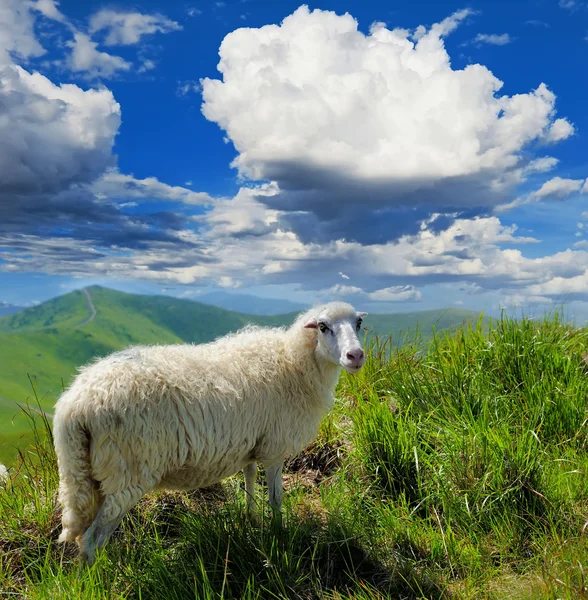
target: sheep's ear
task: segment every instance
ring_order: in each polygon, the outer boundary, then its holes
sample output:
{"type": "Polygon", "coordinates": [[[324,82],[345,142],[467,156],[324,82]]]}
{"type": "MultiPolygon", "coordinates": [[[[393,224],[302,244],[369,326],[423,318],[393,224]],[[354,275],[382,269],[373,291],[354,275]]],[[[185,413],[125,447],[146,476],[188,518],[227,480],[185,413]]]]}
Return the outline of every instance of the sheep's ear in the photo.
{"type": "Polygon", "coordinates": [[[304,326],[304,328],[312,328],[316,329],[318,326],[317,320],[315,318],[311,318],[304,326]]]}
{"type": "Polygon", "coordinates": [[[363,317],[368,315],[368,313],[366,312],[358,312],[357,315],[359,317],[363,317]]]}

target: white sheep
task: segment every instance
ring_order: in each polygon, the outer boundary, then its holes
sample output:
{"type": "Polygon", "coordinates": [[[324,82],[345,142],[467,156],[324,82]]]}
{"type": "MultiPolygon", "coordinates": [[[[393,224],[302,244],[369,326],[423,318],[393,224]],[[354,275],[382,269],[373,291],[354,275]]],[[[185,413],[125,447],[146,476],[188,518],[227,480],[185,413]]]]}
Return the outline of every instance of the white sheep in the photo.
{"type": "Polygon", "coordinates": [[[258,461],[265,466],[270,504],[278,522],[281,517],[283,459],[301,450],[316,437],[321,418],[334,404],[333,392],[342,368],[355,374],[364,365],[364,354],[357,336],[364,313],[358,313],[349,303],[333,302],[301,314],[289,328],[264,328],[251,326],[207,344],[193,345],[139,346],[115,353],[84,368],[55,405],[54,436],[60,476],[59,501],[63,508],[61,542],[78,541],[81,559],[90,564],[126,514],[147,492],[157,488],[187,490],[208,486],[243,469],[248,513],[255,519],[254,487],[258,461]]]}

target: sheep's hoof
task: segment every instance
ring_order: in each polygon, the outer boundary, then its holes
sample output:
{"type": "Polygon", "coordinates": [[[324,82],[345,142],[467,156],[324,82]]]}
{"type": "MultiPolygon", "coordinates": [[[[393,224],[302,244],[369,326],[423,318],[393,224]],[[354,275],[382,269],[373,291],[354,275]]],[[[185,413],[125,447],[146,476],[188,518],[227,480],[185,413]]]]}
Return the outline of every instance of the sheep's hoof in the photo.
{"type": "Polygon", "coordinates": [[[93,565],[94,561],[94,557],[89,556],[88,553],[84,552],[80,552],[78,556],[78,566],[80,571],[86,568],[86,567],[90,567],[93,565]]]}
{"type": "Polygon", "coordinates": [[[91,546],[89,547],[81,547],[78,554],[78,562],[81,569],[85,567],[91,567],[96,561],[96,550],[91,546]]]}
{"type": "Polygon", "coordinates": [[[284,528],[282,516],[282,514],[276,512],[272,514],[271,525],[274,530],[278,531],[282,531],[284,528]]]}
{"type": "Polygon", "coordinates": [[[249,512],[247,516],[250,522],[253,527],[260,527],[261,525],[261,519],[258,513],[256,512],[249,512]]]}

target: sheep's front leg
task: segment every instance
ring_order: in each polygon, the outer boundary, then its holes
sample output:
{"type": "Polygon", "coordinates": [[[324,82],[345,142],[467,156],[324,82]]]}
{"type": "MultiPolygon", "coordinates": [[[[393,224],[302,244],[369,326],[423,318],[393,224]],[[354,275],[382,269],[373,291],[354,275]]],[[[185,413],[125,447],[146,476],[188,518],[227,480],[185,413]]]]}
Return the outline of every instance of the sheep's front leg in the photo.
{"type": "Polygon", "coordinates": [[[273,520],[276,525],[280,527],[282,526],[282,516],[281,511],[283,494],[282,481],[282,475],[283,461],[266,467],[266,478],[268,486],[269,496],[269,500],[273,513],[273,520]]]}
{"type": "Polygon", "coordinates": [[[245,480],[246,503],[248,516],[251,522],[255,525],[259,525],[259,519],[255,494],[255,487],[257,471],[257,464],[254,461],[243,468],[245,480]]]}

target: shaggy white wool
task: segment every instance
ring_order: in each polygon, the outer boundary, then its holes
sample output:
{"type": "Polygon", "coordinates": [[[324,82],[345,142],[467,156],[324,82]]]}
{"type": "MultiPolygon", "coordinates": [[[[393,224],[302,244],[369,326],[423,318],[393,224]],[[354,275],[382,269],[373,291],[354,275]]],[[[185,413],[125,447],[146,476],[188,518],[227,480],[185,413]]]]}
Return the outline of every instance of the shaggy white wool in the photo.
{"type": "Polygon", "coordinates": [[[207,344],[197,345],[139,346],[115,353],[84,368],[55,405],[54,435],[60,475],[59,499],[63,508],[61,541],[78,541],[82,557],[92,563],[95,550],[104,543],[128,510],[147,492],[156,488],[187,490],[210,485],[245,468],[248,496],[252,496],[256,461],[271,469],[270,502],[278,510],[281,499],[281,467],[285,458],[303,448],[315,438],[320,420],[333,404],[333,391],[350,350],[362,358],[354,368],[360,369],[364,358],[355,332],[358,314],[349,304],[338,302],[315,308],[299,316],[290,328],[264,328],[251,326],[207,344]],[[317,322],[331,325],[332,331],[320,333],[317,322]]]}

